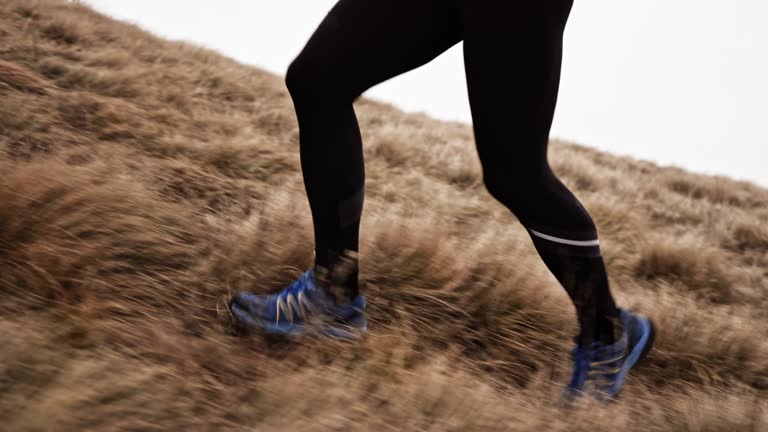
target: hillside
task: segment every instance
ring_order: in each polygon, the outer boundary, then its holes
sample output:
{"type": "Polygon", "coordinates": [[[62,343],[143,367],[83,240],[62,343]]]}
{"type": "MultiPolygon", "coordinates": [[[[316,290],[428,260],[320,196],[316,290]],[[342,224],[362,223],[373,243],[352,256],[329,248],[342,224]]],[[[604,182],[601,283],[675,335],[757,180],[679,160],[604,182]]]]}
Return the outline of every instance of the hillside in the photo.
{"type": "Polygon", "coordinates": [[[746,183],[604,154],[572,143],[553,141],[550,152],[552,165],[595,217],[617,300],[650,315],[660,327],[656,348],[632,378],[618,403],[563,411],[555,403],[569,372],[568,356],[576,319],[565,294],[539,260],[524,229],[483,188],[470,125],[442,122],[366,99],[356,101],[367,156],[367,196],[361,237],[361,279],[370,304],[370,335],[362,342],[273,343],[232,335],[226,304],[230,295],[241,290],[273,292],[309,267],[312,256],[311,223],[299,168],[297,124],[283,78],[188,44],[161,40],[133,26],[110,20],[80,4],[59,0],[5,0],[0,3],[0,310],[0,429],[11,431],[267,430],[519,431],[768,431],[768,190],[746,183]]]}

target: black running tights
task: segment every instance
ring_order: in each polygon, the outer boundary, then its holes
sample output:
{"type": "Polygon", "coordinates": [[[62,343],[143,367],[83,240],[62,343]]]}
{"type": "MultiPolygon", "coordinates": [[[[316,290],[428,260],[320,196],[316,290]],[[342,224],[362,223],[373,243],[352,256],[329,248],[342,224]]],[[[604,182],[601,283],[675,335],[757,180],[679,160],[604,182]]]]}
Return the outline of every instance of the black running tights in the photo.
{"type": "MultiPolygon", "coordinates": [[[[563,33],[573,0],[340,0],[330,11],[287,71],[286,81],[299,121],[301,166],[314,222],[316,265],[330,268],[342,250],[357,251],[360,219],[363,205],[364,168],[361,135],[352,102],[366,89],[426,63],[459,42],[464,41],[464,62],[476,144],[483,171],[483,179],[489,193],[512,211],[528,231],[539,254],[573,300],[581,325],[581,343],[611,339],[617,310],[610,293],[594,223],[583,206],[552,172],[547,159],[547,144],[559,86],[563,33]]],[[[351,295],[357,295],[357,270],[349,282],[351,295]]]]}

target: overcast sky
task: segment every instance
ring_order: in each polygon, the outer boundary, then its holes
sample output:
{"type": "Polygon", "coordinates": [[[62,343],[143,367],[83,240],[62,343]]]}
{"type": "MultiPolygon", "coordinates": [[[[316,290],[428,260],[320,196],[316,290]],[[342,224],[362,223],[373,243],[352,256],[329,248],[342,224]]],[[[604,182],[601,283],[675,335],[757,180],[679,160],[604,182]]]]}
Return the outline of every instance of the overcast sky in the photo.
{"type": "MultiPolygon", "coordinates": [[[[565,51],[560,97],[551,135],[612,152],[679,166],[696,171],[747,179],[768,187],[768,0],[576,0],[566,32],[565,51]]],[[[242,61],[282,74],[336,0],[85,0],[103,12],[137,24],[164,37],[194,41],[242,61]]],[[[460,44],[427,65],[371,89],[365,95],[392,103],[408,111],[423,111],[438,118],[470,122],[460,44]]]]}

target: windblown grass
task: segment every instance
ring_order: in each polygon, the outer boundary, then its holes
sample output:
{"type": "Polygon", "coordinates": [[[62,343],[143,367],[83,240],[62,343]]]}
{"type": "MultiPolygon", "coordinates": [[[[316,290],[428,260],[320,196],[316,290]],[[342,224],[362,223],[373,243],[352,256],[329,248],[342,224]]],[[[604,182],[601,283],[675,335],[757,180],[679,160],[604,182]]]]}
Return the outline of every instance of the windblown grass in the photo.
{"type": "Polygon", "coordinates": [[[297,124],[282,78],[245,66],[200,47],[157,39],[137,28],[107,19],[78,3],[55,0],[9,0],[0,4],[0,329],[0,412],[5,430],[271,430],[517,430],[768,431],[768,269],[768,191],[751,184],[693,174],[553,140],[551,154],[554,167],[585,203],[598,222],[613,287],[622,304],[648,313],[660,325],[657,348],[631,378],[619,403],[562,411],[555,402],[568,373],[569,337],[576,329],[568,299],[540,261],[522,227],[483,188],[470,127],[406,113],[364,98],[356,103],[366,145],[368,184],[362,236],[362,281],[370,303],[370,336],[361,342],[270,344],[257,337],[242,338],[231,335],[225,302],[237,290],[275,291],[308,267],[312,259],[311,226],[299,168],[297,124]]]}

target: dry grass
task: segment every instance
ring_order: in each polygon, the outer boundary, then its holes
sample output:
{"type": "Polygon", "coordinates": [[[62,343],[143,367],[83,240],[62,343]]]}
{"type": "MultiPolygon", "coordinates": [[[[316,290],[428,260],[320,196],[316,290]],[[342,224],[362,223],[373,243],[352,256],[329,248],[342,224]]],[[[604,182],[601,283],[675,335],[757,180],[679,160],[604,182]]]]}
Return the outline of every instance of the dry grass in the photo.
{"type": "Polygon", "coordinates": [[[245,339],[231,335],[224,303],[237,290],[273,291],[297,276],[311,261],[310,219],[299,170],[297,123],[281,77],[244,66],[199,47],[160,40],[134,27],[106,19],[78,3],[53,0],[10,0],[0,3],[0,203],[0,413],[5,431],[63,430],[409,430],[418,431],[527,430],[768,431],[768,270],[768,191],[751,184],[703,176],[609,155],[569,143],[552,142],[552,163],[597,219],[614,288],[622,304],[647,312],[660,326],[657,348],[629,382],[623,400],[607,408],[591,406],[564,412],[554,403],[568,372],[569,336],[575,331],[572,308],[513,217],[484,192],[469,126],[406,113],[363,98],[356,103],[366,145],[368,181],[362,238],[362,281],[370,300],[371,332],[364,342],[269,344],[257,337],[245,339]]]}

